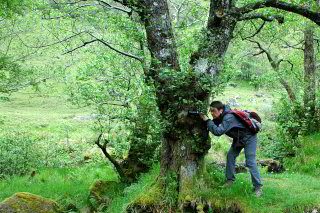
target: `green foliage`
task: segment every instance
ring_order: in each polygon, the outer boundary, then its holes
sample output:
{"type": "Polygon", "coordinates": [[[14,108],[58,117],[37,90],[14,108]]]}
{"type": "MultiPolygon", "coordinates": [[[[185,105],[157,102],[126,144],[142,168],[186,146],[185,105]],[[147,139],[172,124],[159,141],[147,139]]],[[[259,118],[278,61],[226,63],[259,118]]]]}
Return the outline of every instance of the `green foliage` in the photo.
{"type": "Polygon", "coordinates": [[[276,109],[277,113],[276,121],[279,126],[278,129],[278,133],[277,137],[278,141],[278,149],[282,156],[295,156],[296,152],[301,146],[301,136],[308,135],[320,131],[319,128],[320,119],[319,110],[319,106],[317,106],[315,114],[311,113],[310,112],[309,108],[304,106],[298,96],[297,101],[293,103],[285,97],[281,99],[276,109]]]}
{"type": "Polygon", "coordinates": [[[32,69],[23,69],[18,63],[14,62],[9,58],[5,56],[0,56],[0,95],[5,94],[9,94],[13,92],[17,91],[22,88],[27,86],[32,85],[36,86],[38,84],[32,80],[32,74],[34,73],[32,69]]]}
{"type": "Polygon", "coordinates": [[[29,5],[27,5],[31,3],[31,1],[27,0],[0,0],[0,16],[8,18],[12,17],[15,14],[21,14],[25,8],[29,7],[29,5]]]}
{"type": "Polygon", "coordinates": [[[13,175],[23,175],[29,172],[38,166],[40,162],[39,158],[40,154],[40,150],[37,149],[37,138],[33,137],[27,133],[15,131],[9,132],[5,132],[4,133],[2,129],[0,136],[0,150],[1,154],[0,163],[0,178],[13,175]]]}
{"type": "Polygon", "coordinates": [[[133,159],[143,165],[147,165],[149,168],[154,163],[160,159],[160,145],[163,140],[162,136],[163,130],[164,125],[160,118],[161,118],[160,113],[157,107],[156,102],[154,91],[153,87],[146,87],[141,95],[138,99],[136,109],[131,110],[131,118],[132,122],[131,125],[128,125],[128,130],[131,132],[128,138],[130,142],[130,151],[129,156],[133,161],[133,159]]]}
{"type": "Polygon", "coordinates": [[[165,207],[170,209],[175,207],[179,195],[178,186],[179,183],[178,178],[179,177],[176,172],[172,171],[169,171],[167,175],[168,176],[163,177],[163,181],[165,182],[164,188],[164,192],[162,196],[163,203],[165,207]]]}
{"type": "Polygon", "coordinates": [[[160,120],[160,113],[157,108],[154,88],[145,84],[143,77],[137,72],[141,71],[141,67],[134,61],[125,58],[115,54],[102,54],[84,68],[79,71],[73,80],[74,84],[68,84],[68,91],[70,94],[70,100],[79,105],[89,106],[95,111],[96,117],[96,124],[93,128],[98,132],[103,131],[105,133],[104,137],[109,141],[108,146],[114,149],[112,155],[120,159],[128,157],[134,162],[149,167],[158,158],[159,150],[155,151],[161,143],[162,139],[163,124],[160,120]]]}
{"type": "Polygon", "coordinates": [[[320,160],[318,156],[319,155],[320,133],[305,137],[302,138],[301,147],[297,152],[295,157],[291,158],[284,159],[285,166],[289,171],[294,172],[305,173],[309,175],[312,175],[316,177],[319,177],[320,173],[320,160]]]}

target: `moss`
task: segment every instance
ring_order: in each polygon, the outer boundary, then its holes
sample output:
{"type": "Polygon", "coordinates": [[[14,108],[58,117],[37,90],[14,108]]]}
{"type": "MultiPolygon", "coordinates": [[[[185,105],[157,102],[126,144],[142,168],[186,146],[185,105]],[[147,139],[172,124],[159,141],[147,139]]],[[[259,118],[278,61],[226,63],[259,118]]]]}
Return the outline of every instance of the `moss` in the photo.
{"type": "Polygon", "coordinates": [[[157,183],[155,184],[145,191],[141,191],[140,195],[137,198],[135,202],[137,204],[143,206],[153,205],[152,206],[160,205],[162,201],[163,191],[159,183],[157,183]]]}
{"type": "Polygon", "coordinates": [[[192,201],[192,197],[190,195],[186,195],[185,199],[183,199],[187,202],[188,202],[192,201]]]}
{"type": "Polygon", "coordinates": [[[112,196],[117,193],[117,192],[121,187],[121,186],[118,182],[114,181],[96,180],[92,185],[89,190],[89,196],[88,200],[90,204],[93,209],[97,209],[101,204],[103,204],[105,208],[110,204],[112,196]]]}
{"type": "Polygon", "coordinates": [[[199,211],[203,211],[204,207],[204,205],[202,204],[198,204],[196,208],[198,212],[199,211]]]}
{"type": "Polygon", "coordinates": [[[15,194],[11,197],[7,199],[0,203],[0,212],[9,212],[16,213],[21,212],[22,208],[24,213],[57,213],[61,212],[57,203],[49,199],[44,198],[40,196],[31,194],[26,192],[20,192],[15,194]]]}

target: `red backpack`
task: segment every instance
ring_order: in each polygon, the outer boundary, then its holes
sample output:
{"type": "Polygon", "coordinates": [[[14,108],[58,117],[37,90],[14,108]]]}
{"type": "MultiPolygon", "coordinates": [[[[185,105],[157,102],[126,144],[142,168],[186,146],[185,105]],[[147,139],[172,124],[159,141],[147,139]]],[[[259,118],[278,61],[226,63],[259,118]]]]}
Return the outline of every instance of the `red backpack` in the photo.
{"type": "Polygon", "coordinates": [[[259,115],[256,112],[244,110],[232,110],[228,112],[231,113],[237,117],[239,121],[253,133],[255,134],[259,132],[261,129],[261,119],[259,115]]]}

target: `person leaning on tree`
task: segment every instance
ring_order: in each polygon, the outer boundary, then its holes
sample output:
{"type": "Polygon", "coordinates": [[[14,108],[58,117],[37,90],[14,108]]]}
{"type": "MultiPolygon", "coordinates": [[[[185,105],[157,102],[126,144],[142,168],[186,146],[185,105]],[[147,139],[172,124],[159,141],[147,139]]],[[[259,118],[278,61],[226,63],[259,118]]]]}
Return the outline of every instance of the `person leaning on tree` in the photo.
{"type": "Polygon", "coordinates": [[[210,105],[210,111],[214,120],[209,119],[205,114],[201,113],[200,116],[203,120],[207,122],[207,126],[208,130],[216,136],[220,136],[225,134],[233,139],[233,142],[229,150],[227,155],[226,172],[226,181],[225,186],[230,186],[236,180],[235,173],[235,169],[236,159],[239,155],[243,148],[244,149],[245,157],[245,165],[249,168],[251,176],[253,186],[253,190],[257,197],[261,196],[261,190],[262,184],[260,178],[260,173],[257,167],[256,158],[256,152],[257,134],[252,133],[249,129],[244,126],[233,114],[228,112],[232,109],[228,105],[224,105],[221,101],[213,101],[210,105]]]}

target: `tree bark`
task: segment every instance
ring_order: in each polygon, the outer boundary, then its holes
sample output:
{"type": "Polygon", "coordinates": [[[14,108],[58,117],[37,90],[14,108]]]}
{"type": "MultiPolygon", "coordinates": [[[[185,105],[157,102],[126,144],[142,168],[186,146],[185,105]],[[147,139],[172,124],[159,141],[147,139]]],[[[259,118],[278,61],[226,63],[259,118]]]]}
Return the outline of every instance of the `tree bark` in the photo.
{"type": "Polygon", "coordinates": [[[304,102],[305,108],[310,107],[309,113],[310,112],[312,116],[313,115],[315,114],[316,96],[316,83],[315,70],[316,72],[315,59],[313,41],[313,30],[309,25],[306,30],[304,32],[305,45],[304,52],[304,80],[305,84],[304,95],[304,102]]]}

